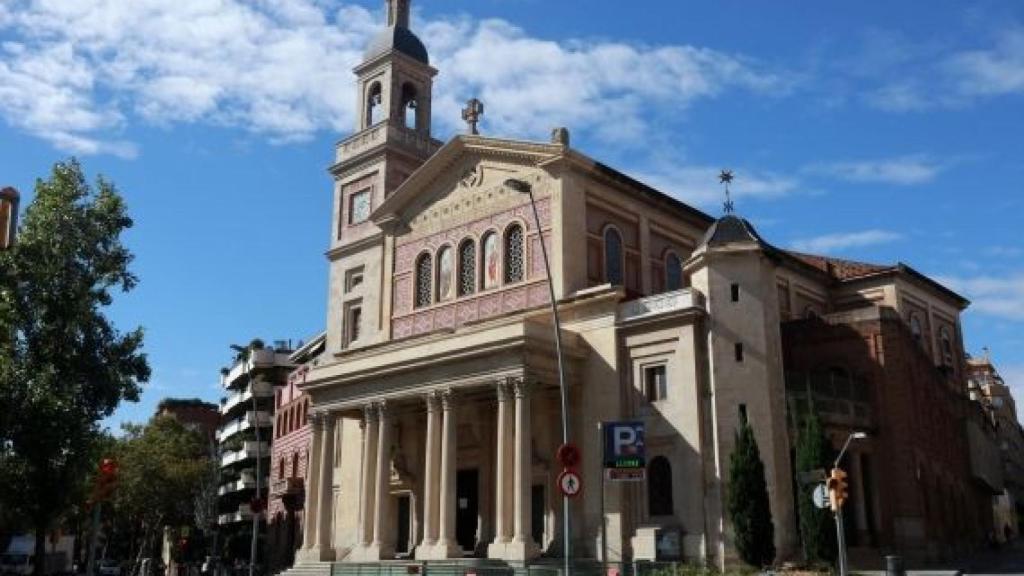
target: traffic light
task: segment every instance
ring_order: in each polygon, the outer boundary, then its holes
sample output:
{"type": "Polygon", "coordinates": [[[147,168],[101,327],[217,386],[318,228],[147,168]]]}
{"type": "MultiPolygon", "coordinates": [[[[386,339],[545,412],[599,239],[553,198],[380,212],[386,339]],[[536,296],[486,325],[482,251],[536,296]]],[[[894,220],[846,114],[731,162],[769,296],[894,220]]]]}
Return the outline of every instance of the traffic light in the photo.
{"type": "Polygon", "coordinates": [[[827,481],[827,486],[831,508],[834,512],[838,512],[842,507],[848,497],[848,492],[847,473],[843,470],[839,468],[833,468],[827,481]]]}
{"type": "Polygon", "coordinates": [[[118,478],[118,464],[114,459],[106,458],[100,462],[98,473],[94,487],[92,501],[97,502],[107,499],[113,492],[116,486],[118,478]]]}

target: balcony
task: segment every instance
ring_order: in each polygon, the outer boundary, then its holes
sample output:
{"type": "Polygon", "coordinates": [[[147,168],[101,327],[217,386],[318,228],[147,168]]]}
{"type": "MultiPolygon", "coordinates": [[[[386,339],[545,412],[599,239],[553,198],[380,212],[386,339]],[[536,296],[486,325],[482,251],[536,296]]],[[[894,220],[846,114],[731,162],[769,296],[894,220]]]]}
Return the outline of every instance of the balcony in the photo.
{"type": "Polygon", "coordinates": [[[218,496],[223,496],[247,490],[254,489],[256,485],[255,474],[251,471],[244,471],[238,479],[232,481],[222,485],[218,490],[218,496]]]}
{"type": "Polygon", "coordinates": [[[691,287],[679,290],[658,294],[626,302],[620,305],[618,311],[618,323],[623,324],[641,322],[673,314],[688,312],[704,312],[705,306],[703,294],[691,287]]]}
{"type": "Polygon", "coordinates": [[[236,523],[252,519],[252,512],[249,504],[241,504],[236,512],[222,514],[218,516],[218,524],[225,525],[236,523]]]}
{"type": "Polygon", "coordinates": [[[236,387],[250,372],[275,366],[290,367],[292,366],[288,359],[289,353],[283,352],[279,353],[270,347],[252,351],[247,361],[239,361],[234,364],[227,374],[222,376],[222,385],[226,390],[236,387]]]}
{"type": "Polygon", "coordinates": [[[304,489],[304,478],[283,478],[275,480],[271,483],[271,494],[280,496],[295,495],[303,493],[304,489]]]}
{"type": "Polygon", "coordinates": [[[220,408],[220,414],[225,415],[231,413],[235,408],[244,403],[251,402],[254,392],[257,398],[265,398],[272,397],[274,393],[273,389],[273,385],[268,382],[256,382],[241,392],[237,392],[229,396],[220,408]]]}
{"type": "Polygon", "coordinates": [[[269,412],[265,411],[255,411],[249,410],[244,416],[230,422],[221,427],[217,432],[217,441],[222,442],[239,432],[245,431],[251,429],[256,425],[262,428],[272,426],[273,420],[269,412]]]}
{"type": "Polygon", "coordinates": [[[268,442],[245,441],[239,450],[229,451],[224,453],[221,458],[221,467],[226,467],[255,458],[256,456],[265,457],[269,455],[270,451],[270,446],[268,442]]]}
{"type": "Polygon", "coordinates": [[[409,149],[428,155],[432,154],[440,148],[440,143],[429,136],[396,122],[385,119],[366,130],[353,135],[337,143],[336,148],[336,163],[352,159],[382,146],[385,142],[398,143],[409,149]]]}

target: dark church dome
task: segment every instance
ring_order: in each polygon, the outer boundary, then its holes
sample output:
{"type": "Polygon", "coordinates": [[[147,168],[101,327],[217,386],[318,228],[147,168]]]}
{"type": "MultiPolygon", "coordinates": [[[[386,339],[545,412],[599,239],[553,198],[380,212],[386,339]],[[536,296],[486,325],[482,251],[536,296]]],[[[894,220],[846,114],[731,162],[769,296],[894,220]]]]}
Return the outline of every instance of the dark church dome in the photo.
{"type": "Polygon", "coordinates": [[[364,61],[370,61],[392,50],[402,53],[424,64],[429,64],[429,56],[426,48],[420,39],[406,27],[392,26],[381,31],[370,43],[365,53],[364,61]]]}
{"type": "Polygon", "coordinates": [[[728,214],[712,224],[705,234],[701,244],[711,246],[727,244],[735,242],[750,242],[763,243],[763,241],[751,224],[746,220],[731,214],[728,214]]]}

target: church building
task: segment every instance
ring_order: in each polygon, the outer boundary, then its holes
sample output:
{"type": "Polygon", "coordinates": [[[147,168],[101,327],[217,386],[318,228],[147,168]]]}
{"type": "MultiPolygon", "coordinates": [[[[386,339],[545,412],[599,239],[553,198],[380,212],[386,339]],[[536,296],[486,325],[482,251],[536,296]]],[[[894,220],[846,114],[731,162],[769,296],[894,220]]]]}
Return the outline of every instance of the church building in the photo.
{"type": "MultiPolygon", "coordinates": [[[[440,560],[474,557],[518,563],[562,554],[563,501],[555,482],[562,469],[554,456],[562,440],[558,366],[548,281],[557,304],[569,407],[570,438],[581,450],[582,493],[569,503],[573,557],[615,561],[672,558],[724,567],[736,559],[726,507],[729,459],[740,423],[751,423],[764,462],[779,559],[799,557],[793,466],[794,412],[816,398],[786,375],[831,373],[811,355],[787,351],[813,330],[835,341],[842,335],[864,349],[871,337],[842,328],[849,323],[891,320],[905,328],[886,337],[926,343],[929,352],[910,350],[915,370],[942,371],[945,388],[955,396],[963,359],[959,315],[967,301],[906,266],[881,269],[783,251],[763,240],[749,222],[731,213],[716,219],[573,149],[567,129],[556,129],[547,143],[477,135],[478,101],[465,110],[470,130],[443,143],[432,136],[431,99],[435,75],[426,46],[409,28],[409,0],[388,0],[386,27],[373,39],[356,71],[358,108],[356,132],[336,145],[331,233],[328,311],[323,353],[300,387],[310,400],[311,441],[299,562],[365,562],[399,559],[440,560]],[[603,483],[601,421],[642,421],[646,429],[646,481],[603,483]]],[[[851,516],[867,547],[925,547],[932,538],[924,502],[888,506],[883,456],[916,457],[885,445],[887,433],[912,435],[912,425],[891,422],[872,410],[877,372],[848,370],[848,380],[866,382],[861,390],[844,389],[849,415],[827,421],[839,444],[859,425],[870,435],[851,449],[858,459],[851,516]]],[[[976,488],[956,457],[934,462],[908,461],[899,481],[912,482],[915,463],[956,498],[951,518],[967,518],[976,488]]],[[[874,350],[863,352],[864,367],[880,360],[874,350]]]]}

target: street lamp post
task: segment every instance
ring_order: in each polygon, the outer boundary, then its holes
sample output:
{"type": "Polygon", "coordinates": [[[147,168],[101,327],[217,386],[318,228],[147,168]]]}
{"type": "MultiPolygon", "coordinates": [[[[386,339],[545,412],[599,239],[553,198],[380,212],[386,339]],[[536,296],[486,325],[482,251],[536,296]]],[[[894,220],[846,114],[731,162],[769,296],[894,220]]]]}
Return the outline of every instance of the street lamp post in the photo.
{"type": "MultiPolygon", "coordinates": [[[[549,291],[550,306],[553,319],[554,333],[558,367],[561,408],[561,420],[563,445],[569,444],[569,419],[567,389],[561,340],[560,323],[549,261],[540,220],[531,184],[522,180],[514,179],[509,179],[504,182],[506,187],[529,196],[536,227],[538,231],[549,291]]],[[[571,542],[569,497],[563,494],[563,534],[564,572],[565,576],[570,575],[571,542]]]]}
{"type": "MultiPolygon", "coordinates": [[[[839,576],[847,576],[848,572],[848,562],[845,538],[845,531],[842,507],[839,507],[835,513],[835,519],[837,527],[838,554],[839,570],[839,576]]],[[[855,439],[863,439],[867,438],[867,433],[859,431],[853,431],[848,436],[834,463],[833,469],[839,468],[840,463],[851,443],[855,439]]]]}

